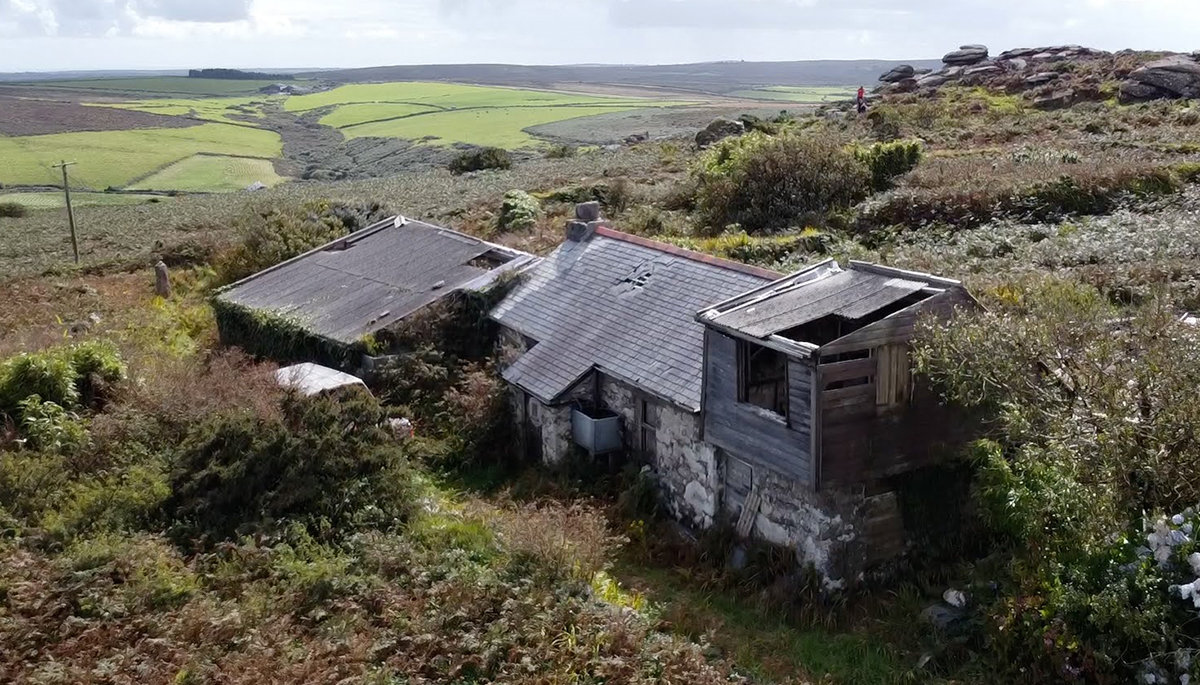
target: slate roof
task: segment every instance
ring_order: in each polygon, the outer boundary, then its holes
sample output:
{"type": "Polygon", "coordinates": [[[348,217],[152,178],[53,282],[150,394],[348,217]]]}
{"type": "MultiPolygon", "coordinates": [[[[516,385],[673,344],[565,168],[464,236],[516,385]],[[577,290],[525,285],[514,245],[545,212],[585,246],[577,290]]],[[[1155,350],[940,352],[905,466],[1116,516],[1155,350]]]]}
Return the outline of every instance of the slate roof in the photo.
{"type": "Polygon", "coordinates": [[[958,282],[917,273],[901,271],[853,261],[845,271],[834,261],[828,260],[764,288],[701,313],[702,318],[719,327],[762,339],[832,315],[850,320],[861,319],[928,287],[944,287],[958,282]]]}
{"type": "Polygon", "coordinates": [[[240,281],[221,293],[218,297],[232,303],[297,319],[311,333],[350,345],[365,335],[387,327],[456,290],[479,289],[492,282],[499,273],[526,265],[537,258],[457,232],[396,216],[240,281]],[[487,253],[500,254],[510,261],[499,268],[482,268],[469,263],[487,253]]]}
{"type": "Polygon", "coordinates": [[[723,260],[599,227],[593,235],[581,242],[569,241],[525,275],[526,279],[491,314],[496,321],[538,342],[504,373],[504,378],[546,403],[552,403],[594,368],[693,412],[699,411],[702,383],[704,326],[695,320],[696,310],[759,287],[779,277],[773,272],[723,260]]]}

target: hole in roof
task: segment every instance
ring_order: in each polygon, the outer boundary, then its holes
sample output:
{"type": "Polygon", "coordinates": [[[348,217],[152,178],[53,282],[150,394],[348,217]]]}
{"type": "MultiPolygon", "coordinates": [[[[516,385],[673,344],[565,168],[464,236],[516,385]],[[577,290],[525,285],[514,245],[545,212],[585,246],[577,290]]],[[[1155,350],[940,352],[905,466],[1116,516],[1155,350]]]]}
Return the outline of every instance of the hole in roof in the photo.
{"type": "Polygon", "coordinates": [[[642,290],[652,283],[657,273],[670,266],[670,261],[660,260],[649,261],[649,260],[638,265],[623,277],[617,280],[612,289],[617,294],[628,294],[642,290]]]}
{"type": "Polygon", "coordinates": [[[466,265],[486,270],[490,270],[498,268],[508,263],[514,259],[513,255],[508,254],[495,250],[491,250],[469,260],[466,265]]]}

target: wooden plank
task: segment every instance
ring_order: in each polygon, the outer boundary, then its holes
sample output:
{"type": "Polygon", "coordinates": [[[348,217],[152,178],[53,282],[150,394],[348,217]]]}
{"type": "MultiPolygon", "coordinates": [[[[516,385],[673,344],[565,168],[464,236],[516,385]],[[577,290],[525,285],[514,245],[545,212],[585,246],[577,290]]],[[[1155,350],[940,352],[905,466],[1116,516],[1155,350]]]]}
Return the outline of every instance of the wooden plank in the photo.
{"type": "Polygon", "coordinates": [[[841,354],[875,347],[892,342],[908,342],[913,334],[916,322],[922,314],[927,312],[940,316],[948,315],[957,306],[971,307],[977,306],[967,293],[960,288],[954,288],[926,300],[922,301],[827,345],[821,348],[821,355],[841,354]]]}
{"type": "Polygon", "coordinates": [[[762,499],[761,494],[756,483],[752,489],[744,504],[736,526],[736,532],[739,538],[747,538],[750,534],[755,523],[762,499]]]}
{"type": "Polygon", "coordinates": [[[848,399],[856,399],[864,397],[869,397],[873,399],[875,395],[875,388],[873,383],[867,383],[867,384],[831,390],[825,390],[823,393],[823,400],[828,406],[841,400],[848,399]]]}
{"type": "Polygon", "coordinates": [[[834,382],[865,377],[874,377],[877,371],[877,364],[875,359],[861,359],[822,365],[820,369],[820,373],[823,387],[834,382]]]}

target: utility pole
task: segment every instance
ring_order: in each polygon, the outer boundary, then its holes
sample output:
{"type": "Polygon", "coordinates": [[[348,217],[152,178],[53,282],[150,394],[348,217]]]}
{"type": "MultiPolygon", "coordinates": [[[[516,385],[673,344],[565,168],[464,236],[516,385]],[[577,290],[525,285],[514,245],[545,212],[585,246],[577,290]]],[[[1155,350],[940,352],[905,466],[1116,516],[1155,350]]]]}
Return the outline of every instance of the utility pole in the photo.
{"type": "Polygon", "coordinates": [[[79,254],[76,229],[70,193],[67,167],[77,164],[74,162],[69,163],[64,160],[59,164],[52,167],[62,169],[63,186],[70,228],[71,238],[75,263],[79,264],[79,254]]]}

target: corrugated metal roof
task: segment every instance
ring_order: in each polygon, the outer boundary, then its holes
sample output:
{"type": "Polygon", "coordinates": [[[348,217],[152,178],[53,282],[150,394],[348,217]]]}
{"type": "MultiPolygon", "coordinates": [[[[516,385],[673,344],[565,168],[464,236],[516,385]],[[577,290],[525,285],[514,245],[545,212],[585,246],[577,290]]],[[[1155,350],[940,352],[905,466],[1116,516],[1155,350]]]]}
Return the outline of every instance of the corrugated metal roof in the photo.
{"type": "Polygon", "coordinates": [[[493,319],[539,342],[505,372],[505,378],[545,402],[552,402],[594,367],[695,412],[700,408],[704,326],[694,320],[696,310],[771,282],[773,273],[734,265],[604,229],[584,242],[567,242],[527,274],[527,278],[493,312],[493,319]]]}
{"type": "Polygon", "coordinates": [[[833,315],[853,320],[861,318],[898,301],[926,287],[928,283],[893,276],[851,269],[847,271],[834,271],[824,277],[742,305],[711,319],[715,324],[758,338],[762,338],[833,315]]]}
{"type": "Polygon", "coordinates": [[[463,234],[416,221],[398,222],[375,230],[369,229],[240,282],[218,296],[232,303],[295,318],[312,333],[350,345],[364,335],[384,328],[444,296],[490,274],[492,270],[470,265],[471,260],[500,247],[463,234]]]}
{"type": "Polygon", "coordinates": [[[296,389],[305,396],[313,396],[331,390],[355,385],[365,387],[365,383],[359,378],[327,367],[311,363],[304,363],[278,369],[275,373],[276,381],[283,387],[296,389]]]}

